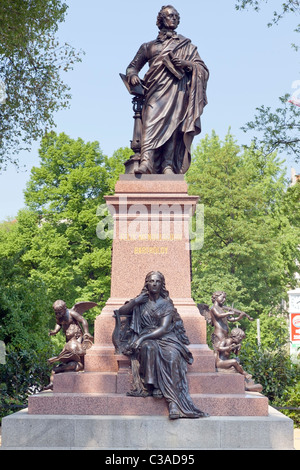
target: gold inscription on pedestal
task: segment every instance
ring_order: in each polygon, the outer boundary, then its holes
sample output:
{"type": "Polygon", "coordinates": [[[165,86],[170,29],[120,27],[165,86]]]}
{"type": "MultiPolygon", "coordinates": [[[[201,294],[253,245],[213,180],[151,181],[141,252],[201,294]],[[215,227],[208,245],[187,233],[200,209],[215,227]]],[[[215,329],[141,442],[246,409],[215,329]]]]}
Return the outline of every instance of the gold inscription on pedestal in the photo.
{"type": "Polygon", "coordinates": [[[134,254],[137,255],[151,254],[160,255],[167,255],[168,253],[168,247],[156,247],[146,246],[142,246],[140,247],[134,247],[134,254]]]}
{"type": "Polygon", "coordinates": [[[128,236],[130,235],[124,236],[120,235],[119,238],[120,241],[163,241],[167,242],[172,241],[170,242],[182,241],[184,237],[177,237],[173,235],[166,236],[158,235],[160,236],[146,235],[137,235],[133,237],[128,236]]]}

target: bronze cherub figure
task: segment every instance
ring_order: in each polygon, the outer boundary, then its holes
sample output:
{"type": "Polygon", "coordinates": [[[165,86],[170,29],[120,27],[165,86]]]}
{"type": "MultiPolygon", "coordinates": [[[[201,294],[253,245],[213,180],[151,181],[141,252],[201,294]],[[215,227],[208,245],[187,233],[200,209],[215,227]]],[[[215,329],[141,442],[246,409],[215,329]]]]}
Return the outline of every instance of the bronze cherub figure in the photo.
{"type": "Polygon", "coordinates": [[[97,306],[98,304],[91,302],[78,302],[70,309],[67,308],[66,303],[62,300],[58,300],[53,304],[56,320],[56,324],[55,329],[49,332],[50,336],[55,335],[62,329],[66,338],[66,343],[59,355],[48,359],[48,363],[51,364],[58,362],[60,363],[54,367],[51,374],[50,382],[44,390],[53,390],[53,379],[55,374],[73,371],[77,372],[84,370],[84,356],[93,343],[93,337],[89,332],[88,321],[81,315],[86,311],[97,306]]]}
{"type": "Polygon", "coordinates": [[[212,325],[214,328],[211,338],[213,347],[215,353],[216,371],[228,370],[232,370],[239,373],[245,377],[245,390],[250,391],[261,392],[263,387],[259,384],[255,384],[251,375],[246,372],[241,365],[238,357],[241,347],[241,343],[245,336],[244,331],[239,328],[235,328],[230,331],[228,322],[237,322],[245,316],[250,321],[254,320],[251,316],[244,312],[224,305],[226,300],[226,293],[223,291],[217,291],[212,296],[213,305],[210,307],[206,304],[198,304],[199,313],[204,316],[208,324],[212,325]],[[231,356],[232,353],[236,355],[233,359],[231,356]]]}

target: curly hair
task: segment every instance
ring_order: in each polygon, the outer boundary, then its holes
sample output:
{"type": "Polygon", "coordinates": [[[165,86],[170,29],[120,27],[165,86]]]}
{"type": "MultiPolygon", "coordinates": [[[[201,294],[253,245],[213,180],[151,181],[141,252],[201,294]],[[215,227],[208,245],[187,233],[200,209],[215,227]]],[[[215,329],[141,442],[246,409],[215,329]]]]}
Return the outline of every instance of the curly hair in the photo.
{"type": "Polygon", "coordinates": [[[58,300],[54,302],[53,307],[54,310],[63,308],[67,308],[66,303],[62,300],[58,300]]]}
{"type": "Polygon", "coordinates": [[[165,18],[164,10],[168,8],[172,8],[176,13],[178,18],[178,26],[180,22],[180,16],[177,10],[171,5],[165,5],[167,6],[162,6],[162,7],[158,14],[157,19],[156,25],[157,25],[159,30],[161,30],[164,26],[164,16],[165,18]]]}
{"type": "Polygon", "coordinates": [[[236,339],[239,343],[240,342],[246,337],[245,333],[242,329],[238,328],[233,328],[230,335],[232,339],[236,339]]]}
{"type": "Polygon", "coordinates": [[[215,301],[220,295],[224,294],[226,297],[226,292],[222,291],[217,291],[213,293],[212,296],[212,302],[216,302],[215,301]]]}

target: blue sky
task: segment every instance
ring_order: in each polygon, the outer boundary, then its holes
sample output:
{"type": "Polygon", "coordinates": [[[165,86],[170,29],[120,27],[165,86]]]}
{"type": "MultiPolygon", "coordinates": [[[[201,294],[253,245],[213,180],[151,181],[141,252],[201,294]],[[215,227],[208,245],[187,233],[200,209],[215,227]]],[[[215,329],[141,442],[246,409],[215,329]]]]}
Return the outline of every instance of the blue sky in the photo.
{"type": "MultiPolygon", "coordinates": [[[[190,39],[198,48],[200,55],[209,67],[211,76],[208,85],[208,103],[202,118],[202,134],[194,140],[194,147],[204,135],[215,130],[222,140],[230,127],[239,144],[249,143],[251,136],[242,132],[240,128],[248,121],[253,119],[256,107],[263,105],[274,107],[279,104],[278,97],[286,93],[293,93],[292,84],[299,79],[299,55],[289,46],[293,42],[300,42],[300,36],[292,32],[300,19],[292,15],[287,16],[278,26],[267,27],[273,11],[280,8],[283,0],[273,0],[265,5],[259,14],[251,10],[238,12],[234,8],[235,0],[174,0],[173,4],[182,17],[177,31],[190,39]]],[[[61,24],[58,33],[60,40],[85,51],[82,62],[75,65],[75,69],[63,77],[71,87],[72,98],[69,109],[57,112],[55,132],[64,132],[74,139],[80,137],[85,141],[99,141],[102,151],[109,156],[120,147],[130,146],[133,126],[131,98],[120,79],[119,73],[124,71],[141,44],[155,38],[157,34],[156,20],[157,14],[164,2],[160,0],[143,1],[135,0],[115,0],[110,2],[101,0],[67,0],[69,8],[65,23],[61,24]]],[[[30,152],[19,153],[20,171],[11,165],[0,176],[0,220],[16,216],[19,209],[24,207],[23,192],[30,177],[31,167],[39,165],[38,152],[39,142],[35,142],[30,152]]],[[[300,167],[290,156],[286,162],[288,176],[292,166],[300,174],[300,167]]]]}

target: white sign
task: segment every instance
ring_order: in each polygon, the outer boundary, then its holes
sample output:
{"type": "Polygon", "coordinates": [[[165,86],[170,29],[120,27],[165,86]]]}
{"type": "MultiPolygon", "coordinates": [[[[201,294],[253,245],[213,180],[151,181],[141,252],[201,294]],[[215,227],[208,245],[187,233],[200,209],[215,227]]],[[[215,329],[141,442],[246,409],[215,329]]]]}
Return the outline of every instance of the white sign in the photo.
{"type": "Polygon", "coordinates": [[[0,341],[0,364],[5,364],[6,362],[5,358],[6,354],[5,343],[2,341],[0,341]]]}
{"type": "Polygon", "coordinates": [[[296,289],[292,291],[290,291],[288,292],[289,298],[289,313],[299,313],[300,315],[300,289],[296,289]]]}
{"type": "Polygon", "coordinates": [[[4,81],[0,79],[0,105],[6,103],[6,100],[8,96],[6,92],[6,86],[4,81]]]}

